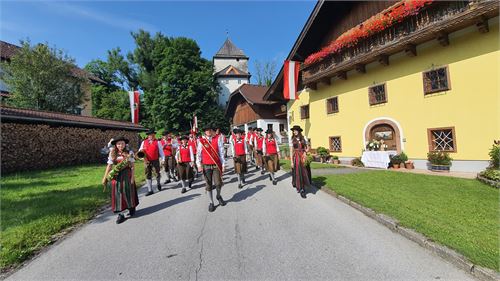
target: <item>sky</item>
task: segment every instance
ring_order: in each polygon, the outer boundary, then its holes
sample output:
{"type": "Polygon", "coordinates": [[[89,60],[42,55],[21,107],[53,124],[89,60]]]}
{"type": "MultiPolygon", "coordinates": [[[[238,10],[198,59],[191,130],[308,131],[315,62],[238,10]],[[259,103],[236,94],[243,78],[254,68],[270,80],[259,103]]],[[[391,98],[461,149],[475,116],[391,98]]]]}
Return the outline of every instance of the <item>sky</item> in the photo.
{"type": "MultiPolygon", "coordinates": [[[[250,58],[249,65],[251,74],[255,74],[255,61],[265,62],[270,61],[276,62],[278,72],[315,5],[315,1],[179,1],[8,1],[1,0],[0,5],[0,40],[19,45],[19,40],[29,38],[33,44],[40,43],[47,43],[65,51],[76,60],[76,64],[81,67],[94,59],[105,59],[108,50],[119,46],[125,53],[133,50],[134,44],[130,32],[141,28],[152,33],[161,32],[168,36],[193,38],[201,48],[203,57],[211,60],[213,55],[219,50],[227,36],[250,58]]],[[[257,77],[253,76],[251,82],[255,82],[257,77]]]]}

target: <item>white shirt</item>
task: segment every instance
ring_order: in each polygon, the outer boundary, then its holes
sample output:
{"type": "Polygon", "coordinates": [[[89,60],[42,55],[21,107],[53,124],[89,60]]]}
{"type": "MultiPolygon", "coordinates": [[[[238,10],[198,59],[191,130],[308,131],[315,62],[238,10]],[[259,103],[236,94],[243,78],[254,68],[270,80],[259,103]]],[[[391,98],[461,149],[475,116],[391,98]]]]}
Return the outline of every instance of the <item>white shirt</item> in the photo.
{"type": "MultiPolygon", "coordinates": [[[[163,150],[163,148],[159,140],[157,143],[158,145],[160,157],[163,161],[165,160],[165,156],[163,150]]],[[[139,150],[142,150],[144,147],[144,142],[149,141],[150,143],[153,142],[148,139],[147,139],[143,141],[140,146],[139,150]]]]}
{"type": "MultiPolygon", "coordinates": [[[[267,148],[266,145],[266,139],[264,139],[262,148],[263,154],[264,155],[266,155],[267,148]]],[[[277,154],[280,155],[279,145],[278,141],[274,138],[273,139],[276,143],[277,154]]]]}
{"type": "MultiPolygon", "coordinates": [[[[201,166],[202,160],[202,155],[203,145],[202,145],[200,140],[197,140],[197,156],[196,163],[198,167],[203,167],[201,166]]],[[[219,138],[218,145],[218,150],[219,158],[221,162],[222,167],[225,165],[224,152],[223,142],[219,140],[222,138],[219,138]]],[[[201,136],[204,138],[210,143],[211,143],[212,137],[201,136]]]]}

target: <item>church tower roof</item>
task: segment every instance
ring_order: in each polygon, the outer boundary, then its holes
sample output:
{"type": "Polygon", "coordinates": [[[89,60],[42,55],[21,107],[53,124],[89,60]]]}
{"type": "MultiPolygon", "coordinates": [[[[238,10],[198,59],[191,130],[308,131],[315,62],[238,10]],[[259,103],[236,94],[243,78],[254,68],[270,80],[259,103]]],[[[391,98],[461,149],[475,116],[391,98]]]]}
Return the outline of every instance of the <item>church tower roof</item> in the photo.
{"type": "Polygon", "coordinates": [[[226,40],[214,57],[215,58],[239,58],[248,59],[248,58],[244,53],[242,50],[235,46],[229,38],[226,39],[226,40]]]}

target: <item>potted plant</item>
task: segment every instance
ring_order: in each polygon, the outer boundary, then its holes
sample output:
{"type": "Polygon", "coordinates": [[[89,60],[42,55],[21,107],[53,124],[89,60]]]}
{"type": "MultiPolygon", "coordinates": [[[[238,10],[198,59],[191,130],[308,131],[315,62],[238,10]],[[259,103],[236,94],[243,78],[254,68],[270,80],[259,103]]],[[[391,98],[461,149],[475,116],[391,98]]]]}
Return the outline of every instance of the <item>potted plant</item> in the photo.
{"type": "Polygon", "coordinates": [[[400,168],[405,168],[406,164],[406,163],[408,160],[408,156],[402,151],[399,155],[400,164],[400,168]]]}
{"type": "Polygon", "coordinates": [[[336,155],[335,155],[331,157],[332,161],[332,163],[337,165],[340,164],[339,157],[336,155]]]}
{"type": "Polygon", "coordinates": [[[390,156],[390,162],[393,168],[395,169],[399,169],[401,162],[400,155],[397,154],[395,155],[390,156]]]}
{"type": "Polygon", "coordinates": [[[452,159],[447,152],[439,151],[433,151],[428,153],[428,160],[430,163],[430,170],[433,171],[440,171],[449,172],[450,168],[452,164],[452,159]]]}
{"type": "Polygon", "coordinates": [[[318,147],[317,150],[317,154],[320,158],[322,163],[325,163],[328,159],[330,156],[328,149],[327,149],[323,147],[318,147]]]}

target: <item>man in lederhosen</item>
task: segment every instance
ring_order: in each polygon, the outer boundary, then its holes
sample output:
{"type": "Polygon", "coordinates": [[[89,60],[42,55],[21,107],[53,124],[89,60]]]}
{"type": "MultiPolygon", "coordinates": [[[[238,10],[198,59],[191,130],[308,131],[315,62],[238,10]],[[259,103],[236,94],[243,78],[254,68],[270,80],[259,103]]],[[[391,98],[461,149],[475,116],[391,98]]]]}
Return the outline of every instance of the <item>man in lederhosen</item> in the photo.
{"type": "Polygon", "coordinates": [[[167,179],[164,183],[167,184],[171,182],[171,178],[175,180],[175,156],[174,145],[175,145],[170,133],[169,133],[165,130],[163,134],[162,140],[160,141],[165,158],[163,164],[167,179]]]}
{"type": "Polygon", "coordinates": [[[165,158],[163,151],[163,148],[159,141],[156,138],[156,132],[152,129],[145,133],[149,136],[144,140],[141,144],[139,151],[143,151],[145,154],[144,160],[146,180],[148,188],[148,192],[146,196],[152,195],[154,193],[152,187],[152,170],[154,169],[156,175],[158,192],[162,190],[161,183],[160,163],[159,161],[160,157],[164,162],[165,158]]]}
{"type": "Polygon", "coordinates": [[[248,148],[245,140],[242,135],[244,132],[238,129],[233,129],[234,136],[232,136],[231,145],[233,157],[234,165],[235,172],[238,178],[238,188],[242,188],[243,184],[246,184],[244,175],[247,171],[247,164],[246,157],[248,153],[248,148]]]}
{"type": "Polygon", "coordinates": [[[267,167],[267,171],[269,172],[269,177],[273,184],[274,185],[278,184],[275,178],[275,172],[280,169],[279,159],[280,157],[279,145],[274,136],[274,132],[269,128],[266,132],[266,136],[263,145],[263,151],[265,163],[267,167]]]}
{"type": "Polygon", "coordinates": [[[255,160],[256,164],[256,170],[262,169],[261,170],[261,174],[264,174],[264,167],[262,147],[264,139],[264,137],[262,134],[263,129],[261,128],[256,128],[255,131],[256,132],[253,139],[254,155],[255,160]]]}
{"type": "Polygon", "coordinates": [[[193,169],[195,160],[193,151],[191,146],[188,145],[188,136],[182,136],[180,140],[181,140],[181,144],[178,146],[176,154],[176,159],[179,178],[181,180],[182,188],[181,194],[186,192],[186,182],[187,180],[190,190],[194,179],[193,169]]]}
{"type": "Polygon", "coordinates": [[[216,197],[222,207],[226,204],[221,195],[222,181],[222,177],[224,170],[225,161],[223,155],[224,152],[222,144],[218,139],[214,137],[214,132],[212,126],[205,126],[203,130],[205,134],[199,138],[197,148],[197,162],[198,171],[203,173],[206,184],[206,190],[208,191],[209,199],[209,212],[213,212],[215,209],[213,198],[213,189],[215,188],[217,192],[217,196],[216,197]]]}

